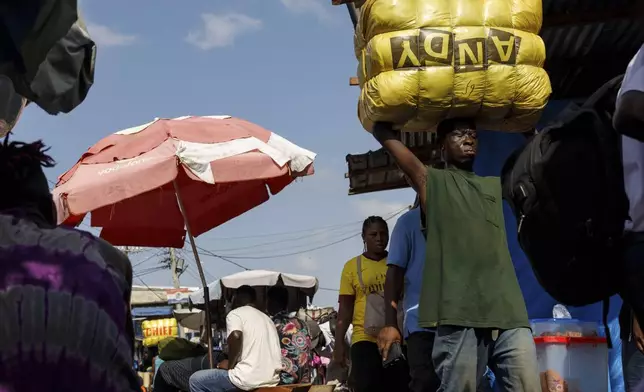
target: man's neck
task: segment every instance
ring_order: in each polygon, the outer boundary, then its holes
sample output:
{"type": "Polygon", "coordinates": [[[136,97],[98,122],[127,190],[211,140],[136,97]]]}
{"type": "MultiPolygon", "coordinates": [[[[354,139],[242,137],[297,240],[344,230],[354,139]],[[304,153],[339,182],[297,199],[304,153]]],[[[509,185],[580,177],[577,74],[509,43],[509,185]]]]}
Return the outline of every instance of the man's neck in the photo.
{"type": "Polygon", "coordinates": [[[28,205],[26,206],[18,206],[1,210],[0,209],[0,213],[10,215],[30,221],[34,223],[38,226],[42,228],[54,228],[55,226],[48,221],[43,214],[37,207],[28,205]]]}
{"type": "Polygon", "coordinates": [[[446,163],[446,168],[450,169],[454,169],[468,172],[473,173],[473,163],[465,163],[461,164],[459,163],[446,163]]]}

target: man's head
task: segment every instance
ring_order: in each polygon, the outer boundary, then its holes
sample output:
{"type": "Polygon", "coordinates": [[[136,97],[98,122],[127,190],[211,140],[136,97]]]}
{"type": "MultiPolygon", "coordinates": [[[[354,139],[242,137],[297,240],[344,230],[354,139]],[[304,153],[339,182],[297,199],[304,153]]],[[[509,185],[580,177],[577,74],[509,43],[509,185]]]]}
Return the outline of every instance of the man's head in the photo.
{"type": "Polygon", "coordinates": [[[48,183],[43,171],[43,167],[51,168],[55,165],[54,160],[46,154],[47,150],[42,142],[38,141],[30,144],[19,142],[10,142],[6,139],[0,146],[0,182],[6,191],[0,192],[0,210],[15,209],[28,207],[35,208],[44,216],[48,223],[56,224],[56,213],[48,183]]]}
{"type": "Polygon", "coordinates": [[[267,295],[267,310],[270,315],[274,315],[283,311],[287,310],[288,306],[289,295],[287,287],[282,286],[273,286],[268,290],[267,295]]]}
{"type": "Polygon", "coordinates": [[[256,304],[256,291],[251,286],[245,285],[238,288],[235,293],[233,299],[232,308],[235,309],[240,307],[249,305],[254,307],[256,304]]]}
{"type": "Polygon", "coordinates": [[[441,154],[446,164],[465,170],[472,171],[474,160],[476,156],[478,144],[476,125],[471,119],[449,119],[441,122],[438,126],[437,132],[438,142],[441,149],[441,154]]]}

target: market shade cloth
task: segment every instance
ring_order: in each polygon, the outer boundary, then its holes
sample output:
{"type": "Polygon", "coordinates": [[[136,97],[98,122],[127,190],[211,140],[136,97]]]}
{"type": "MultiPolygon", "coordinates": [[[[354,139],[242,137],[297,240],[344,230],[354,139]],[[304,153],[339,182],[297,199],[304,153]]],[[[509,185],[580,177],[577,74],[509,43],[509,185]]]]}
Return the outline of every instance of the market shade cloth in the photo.
{"type": "MultiPolygon", "coordinates": [[[[259,270],[250,270],[237,273],[220,279],[208,284],[210,301],[221,299],[222,293],[222,288],[236,289],[244,285],[253,287],[262,286],[275,286],[281,281],[285,287],[302,289],[308,296],[312,296],[317,292],[318,286],[318,279],[312,276],[283,273],[273,271],[259,270]]],[[[204,304],[204,294],[203,289],[190,294],[189,299],[193,305],[199,305],[204,304]]]]}
{"type": "Polygon", "coordinates": [[[173,309],[169,306],[160,307],[133,307],[131,312],[133,318],[142,318],[144,319],[150,317],[171,316],[173,313],[173,309]]]}
{"type": "Polygon", "coordinates": [[[173,311],[174,317],[180,325],[184,327],[192,330],[199,331],[200,327],[205,324],[205,315],[203,311],[199,310],[177,309],[173,311]]]}
{"type": "Polygon", "coordinates": [[[185,226],[173,184],[175,179],[193,236],[198,236],[244,213],[268,200],[270,194],[277,194],[297,177],[312,174],[315,154],[297,146],[276,134],[250,122],[228,116],[210,116],[206,117],[182,117],[174,119],[158,119],[146,124],[118,132],[100,141],[86,152],[74,167],[60,177],[53,194],[58,213],[58,223],[75,226],[91,211],[91,226],[102,227],[101,237],[115,245],[183,248],[186,234],[185,226]]]}
{"type": "Polygon", "coordinates": [[[10,77],[17,93],[34,102],[50,114],[68,113],[80,104],[85,98],[94,81],[96,45],[89,35],[78,9],[76,0],[24,0],[22,1],[3,1],[1,5],[0,20],[0,74],[10,77]]]}

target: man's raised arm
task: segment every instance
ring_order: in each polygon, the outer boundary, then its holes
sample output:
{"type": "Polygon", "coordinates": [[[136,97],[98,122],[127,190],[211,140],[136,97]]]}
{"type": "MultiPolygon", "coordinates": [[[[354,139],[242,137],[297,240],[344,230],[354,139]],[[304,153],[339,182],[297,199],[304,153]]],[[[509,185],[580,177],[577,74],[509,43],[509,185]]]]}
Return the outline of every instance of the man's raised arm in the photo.
{"type": "Polygon", "coordinates": [[[373,135],[383,147],[393,158],[399,167],[410,180],[412,186],[419,196],[421,209],[424,211],[426,207],[426,188],[427,168],[411,150],[400,141],[398,132],[394,130],[391,123],[377,122],[374,126],[373,135]]]}

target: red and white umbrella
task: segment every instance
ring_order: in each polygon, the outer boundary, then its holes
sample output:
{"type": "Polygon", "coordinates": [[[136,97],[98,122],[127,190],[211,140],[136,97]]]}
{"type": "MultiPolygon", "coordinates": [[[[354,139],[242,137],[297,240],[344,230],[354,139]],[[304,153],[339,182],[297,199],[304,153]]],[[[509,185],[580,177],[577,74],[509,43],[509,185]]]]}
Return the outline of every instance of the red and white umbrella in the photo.
{"type": "MultiPolygon", "coordinates": [[[[228,116],[214,116],[200,117],[187,116],[173,119],[157,119],[149,123],[118,132],[105,138],[89,149],[71,169],[61,176],[53,192],[59,224],[78,225],[87,213],[91,213],[91,226],[102,227],[101,237],[115,245],[128,246],[183,247],[187,236],[194,252],[207,303],[209,299],[207,286],[194,238],[244,213],[268,200],[270,194],[277,194],[297,177],[313,174],[313,162],[316,155],[255,124],[228,116]]],[[[206,312],[207,323],[211,316],[206,312]]]]}
{"type": "Polygon", "coordinates": [[[77,225],[87,213],[91,212],[91,226],[102,227],[101,236],[115,245],[183,247],[186,236],[186,222],[195,237],[212,229],[268,200],[269,193],[276,194],[292,182],[295,177],[313,174],[314,153],[299,147],[278,135],[250,122],[228,116],[209,116],[205,117],[182,117],[174,119],[157,119],[149,123],[118,132],[103,139],[89,149],[71,169],[60,177],[53,193],[58,212],[58,222],[70,225],[77,225]],[[177,194],[186,206],[185,218],[182,213],[177,194]]]}

